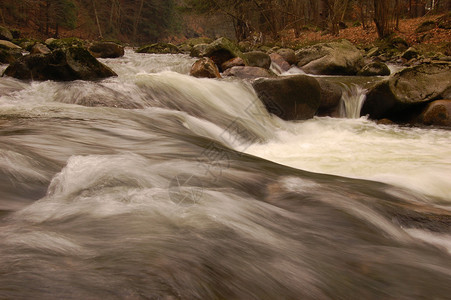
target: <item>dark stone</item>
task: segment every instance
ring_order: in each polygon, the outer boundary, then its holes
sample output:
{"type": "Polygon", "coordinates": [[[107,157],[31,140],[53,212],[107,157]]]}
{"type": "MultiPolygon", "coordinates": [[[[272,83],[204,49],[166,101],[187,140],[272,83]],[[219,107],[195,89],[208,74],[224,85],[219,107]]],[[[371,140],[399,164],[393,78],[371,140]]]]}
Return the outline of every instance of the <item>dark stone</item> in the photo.
{"type": "Polygon", "coordinates": [[[288,77],[268,79],[262,78],[253,82],[253,86],[259,98],[265,105],[269,112],[285,120],[305,120],[313,117],[320,106],[320,86],[317,80],[312,77],[303,75],[297,75],[288,77]]]}
{"type": "Polygon", "coordinates": [[[400,56],[408,61],[410,61],[411,59],[418,58],[419,56],[419,51],[412,47],[410,47],[400,56]]]}
{"type": "Polygon", "coordinates": [[[417,33],[421,33],[429,31],[437,27],[437,26],[436,22],[432,21],[426,21],[424,22],[418,26],[418,28],[414,31],[417,33]]]}
{"type": "Polygon", "coordinates": [[[267,69],[269,69],[271,64],[271,59],[269,55],[263,52],[259,51],[251,51],[253,52],[248,52],[244,54],[245,57],[247,61],[248,66],[253,67],[257,67],[267,69]]]}
{"type": "Polygon", "coordinates": [[[52,50],[59,49],[64,49],[72,47],[84,47],[85,42],[83,40],[76,38],[71,38],[55,39],[51,38],[46,40],[45,43],[48,47],[48,48],[52,50]]]}
{"type": "Polygon", "coordinates": [[[69,48],[55,50],[49,54],[40,54],[24,56],[13,63],[6,69],[4,75],[20,79],[30,80],[52,80],[59,81],[82,80],[95,80],[117,75],[112,70],[98,61],[85,49],[81,47],[67,47],[69,48]]]}
{"type": "Polygon", "coordinates": [[[115,58],[122,57],[124,54],[124,48],[123,46],[113,42],[94,42],[88,49],[94,57],[99,58],[115,58]]]}
{"type": "Polygon", "coordinates": [[[224,71],[223,75],[226,76],[232,76],[237,77],[243,79],[254,79],[264,77],[271,77],[275,76],[274,74],[267,69],[257,67],[243,66],[236,66],[231,68],[224,71]]]}
{"type": "Polygon", "coordinates": [[[159,54],[177,54],[181,52],[179,48],[175,45],[170,43],[155,43],[153,44],[144,46],[135,51],[138,53],[159,54]]]}
{"type": "Polygon", "coordinates": [[[438,27],[442,29],[451,29],[451,13],[448,13],[438,19],[437,20],[438,27]]]}
{"type": "Polygon", "coordinates": [[[401,120],[406,116],[407,112],[415,109],[420,105],[435,99],[439,99],[443,93],[450,89],[451,83],[451,72],[450,63],[437,63],[425,64],[405,69],[393,75],[388,79],[374,86],[369,92],[363,105],[361,112],[362,116],[368,115],[374,119],[388,118],[392,120],[401,120]]]}
{"type": "Polygon", "coordinates": [[[22,57],[22,53],[20,49],[1,49],[0,47],[0,63],[9,64],[13,63],[15,61],[21,57],[22,57]]]}
{"type": "Polygon", "coordinates": [[[218,68],[216,65],[210,58],[205,57],[196,61],[193,65],[190,72],[190,75],[199,78],[221,78],[218,68]]]}
{"type": "Polygon", "coordinates": [[[381,62],[374,62],[367,65],[360,70],[357,74],[359,76],[387,76],[391,74],[390,70],[386,64],[381,62]]]}

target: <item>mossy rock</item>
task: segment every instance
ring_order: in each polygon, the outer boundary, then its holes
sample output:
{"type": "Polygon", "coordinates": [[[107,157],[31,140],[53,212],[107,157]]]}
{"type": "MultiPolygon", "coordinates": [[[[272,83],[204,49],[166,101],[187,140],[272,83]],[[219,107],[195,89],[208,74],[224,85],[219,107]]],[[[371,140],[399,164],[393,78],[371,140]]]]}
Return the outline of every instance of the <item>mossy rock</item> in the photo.
{"type": "Polygon", "coordinates": [[[53,40],[49,43],[46,45],[52,50],[65,48],[76,47],[84,47],[85,43],[83,40],[76,38],[65,38],[61,39],[55,39],[53,40]]]}
{"type": "Polygon", "coordinates": [[[138,53],[160,54],[177,54],[181,52],[179,48],[175,45],[170,43],[154,43],[156,44],[147,45],[142,47],[135,51],[138,53]]]}
{"type": "Polygon", "coordinates": [[[451,29],[451,12],[447,13],[449,14],[446,14],[437,20],[437,24],[439,28],[444,29],[451,29]]]}
{"type": "Polygon", "coordinates": [[[437,23],[434,21],[426,21],[419,25],[415,31],[417,33],[421,33],[429,31],[437,27],[437,23]]]}
{"type": "Polygon", "coordinates": [[[10,30],[5,27],[1,26],[0,27],[0,40],[4,40],[11,41],[13,38],[13,36],[10,30]]]}
{"type": "Polygon", "coordinates": [[[10,64],[12,63],[21,57],[22,57],[22,54],[20,49],[1,49],[0,47],[0,63],[5,64],[10,64]]]}
{"type": "Polygon", "coordinates": [[[210,38],[206,37],[199,37],[195,38],[192,38],[187,40],[184,44],[186,44],[192,47],[199,44],[209,44],[213,42],[214,41],[210,38]]]}

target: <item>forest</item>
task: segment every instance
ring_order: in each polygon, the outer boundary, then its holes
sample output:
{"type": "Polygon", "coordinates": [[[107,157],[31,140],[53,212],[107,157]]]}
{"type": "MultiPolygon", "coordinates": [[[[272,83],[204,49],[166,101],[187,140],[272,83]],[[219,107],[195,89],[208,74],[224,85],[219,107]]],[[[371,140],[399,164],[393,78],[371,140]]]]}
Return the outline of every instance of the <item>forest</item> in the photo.
{"type": "Polygon", "coordinates": [[[17,27],[31,35],[42,37],[59,37],[63,31],[69,35],[92,39],[113,39],[133,44],[147,43],[156,41],[188,38],[206,35],[226,35],[238,41],[247,40],[279,40],[285,33],[297,38],[303,30],[319,30],[335,35],[346,25],[367,27],[376,25],[379,38],[387,37],[397,28],[400,19],[419,17],[432,13],[443,13],[451,10],[451,0],[1,0],[0,5],[0,23],[11,28],[17,27]],[[204,28],[221,23],[221,31],[217,28],[204,28]]]}

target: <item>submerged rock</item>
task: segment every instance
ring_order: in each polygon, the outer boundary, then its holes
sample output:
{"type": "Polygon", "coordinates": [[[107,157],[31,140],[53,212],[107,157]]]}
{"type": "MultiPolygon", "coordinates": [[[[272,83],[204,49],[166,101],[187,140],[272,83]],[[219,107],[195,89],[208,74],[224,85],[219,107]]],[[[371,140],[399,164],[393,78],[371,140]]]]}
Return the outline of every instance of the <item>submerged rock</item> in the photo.
{"type": "Polygon", "coordinates": [[[355,75],[363,66],[363,55],[353,44],[346,40],[337,42],[323,43],[298,50],[296,54],[298,61],[298,65],[305,73],[320,75],[355,75]]]}
{"type": "Polygon", "coordinates": [[[94,57],[99,58],[115,58],[122,57],[124,54],[124,48],[123,46],[113,42],[107,42],[103,41],[101,42],[96,42],[91,45],[88,49],[94,57]]]}
{"type": "Polygon", "coordinates": [[[435,99],[440,99],[451,87],[451,63],[441,63],[425,64],[405,69],[393,75],[388,79],[378,84],[370,90],[363,105],[361,113],[362,116],[368,115],[374,119],[388,118],[394,120],[403,119],[403,111],[414,108],[419,105],[435,99]]]}
{"type": "Polygon", "coordinates": [[[100,79],[112,76],[116,76],[116,73],[93,57],[87,50],[81,47],[70,47],[65,49],[58,49],[48,54],[39,54],[23,56],[12,64],[5,70],[4,75],[20,79],[30,80],[52,80],[59,81],[82,80],[93,80],[100,79]]]}
{"type": "Polygon", "coordinates": [[[218,67],[216,65],[210,58],[205,57],[196,61],[193,65],[190,72],[190,75],[199,78],[221,78],[218,67]]]}
{"type": "Polygon", "coordinates": [[[258,79],[253,82],[253,86],[259,98],[265,105],[269,112],[285,120],[303,120],[311,118],[315,115],[320,106],[321,96],[321,89],[317,80],[312,77],[303,75],[298,75],[281,78],[263,79],[258,79]]]}

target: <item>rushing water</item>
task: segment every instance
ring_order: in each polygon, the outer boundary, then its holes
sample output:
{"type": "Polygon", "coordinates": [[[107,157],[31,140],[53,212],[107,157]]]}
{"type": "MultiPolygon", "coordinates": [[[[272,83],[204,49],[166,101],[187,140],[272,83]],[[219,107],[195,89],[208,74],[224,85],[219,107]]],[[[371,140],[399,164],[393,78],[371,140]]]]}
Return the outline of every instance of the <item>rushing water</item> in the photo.
{"type": "MultiPolygon", "coordinates": [[[[3,76],[0,83],[0,299],[381,299],[448,299],[451,294],[451,190],[450,131],[378,125],[366,119],[341,119],[319,118],[301,122],[285,122],[267,114],[249,84],[236,80],[195,79],[187,75],[193,59],[178,55],[143,55],[128,51],[124,58],[104,61],[118,73],[118,77],[96,82],[24,82],[3,76]]],[[[359,98],[364,92],[349,89],[348,98],[359,98]]]]}

